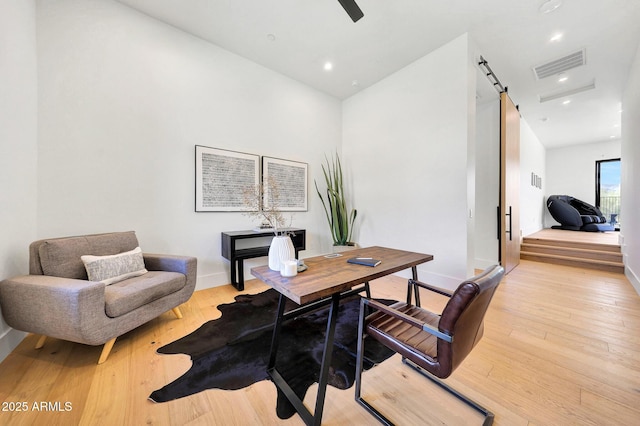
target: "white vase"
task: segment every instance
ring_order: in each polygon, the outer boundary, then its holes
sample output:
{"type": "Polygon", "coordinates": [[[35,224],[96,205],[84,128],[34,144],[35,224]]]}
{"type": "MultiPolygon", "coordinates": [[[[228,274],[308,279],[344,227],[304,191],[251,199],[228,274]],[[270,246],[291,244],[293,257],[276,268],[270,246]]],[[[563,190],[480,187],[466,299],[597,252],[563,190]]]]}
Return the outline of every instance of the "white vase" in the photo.
{"type": "Polygon", "coordinates": [[[283,236],[275,236],[272,241],[269,249],[268,258],[269,260],[268,264],[270,269],[276,271],[280,271],[282,262],[295,259],[295,250],[291,238],[287,235],[283,236]]]}

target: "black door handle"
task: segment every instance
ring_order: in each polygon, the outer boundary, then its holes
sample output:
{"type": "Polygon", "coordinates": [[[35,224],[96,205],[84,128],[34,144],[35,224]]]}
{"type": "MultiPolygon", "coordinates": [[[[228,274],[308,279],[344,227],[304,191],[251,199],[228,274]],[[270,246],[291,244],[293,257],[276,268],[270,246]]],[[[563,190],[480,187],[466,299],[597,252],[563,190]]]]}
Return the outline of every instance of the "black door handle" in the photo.
{"type": "Polygon", "coordinates": [[[509,221],[508,230],[504,232],[509,234],[509,239],[511,242],[512,238],[512,206],[509,206],[509,212],[505,215],[509,217],[509,221]]]}

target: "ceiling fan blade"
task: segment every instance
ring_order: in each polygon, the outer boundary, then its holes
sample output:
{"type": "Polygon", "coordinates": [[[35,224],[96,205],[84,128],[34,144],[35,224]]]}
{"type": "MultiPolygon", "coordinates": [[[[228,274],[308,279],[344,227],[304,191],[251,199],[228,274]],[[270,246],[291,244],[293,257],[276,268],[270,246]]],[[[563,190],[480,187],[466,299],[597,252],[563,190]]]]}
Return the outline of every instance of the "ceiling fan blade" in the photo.
{"type": "Polygon", "coordinates": [[[354,23],[364,16],[362,11],[356,3],[355,0],[338,0],[344,9],[348,14],[354,23]]]}

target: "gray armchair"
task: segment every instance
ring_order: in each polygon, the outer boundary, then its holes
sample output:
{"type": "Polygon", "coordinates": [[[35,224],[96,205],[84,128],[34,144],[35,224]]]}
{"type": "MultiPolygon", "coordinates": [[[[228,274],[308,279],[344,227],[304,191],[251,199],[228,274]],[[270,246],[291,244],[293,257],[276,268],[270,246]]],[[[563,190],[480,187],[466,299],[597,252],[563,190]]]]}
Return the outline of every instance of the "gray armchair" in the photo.
{"type": "Polygon", "coordinates": [[[104,345],[98,364],[106,360],[117,337],[170,310],[178,317],[183,317],[178,307],[192,296],[196,283],[197,259],[193,257],[141,253],[144,265],[138,256],[142,270],[122,275],[113,283],[108,280],[89,280],[83,257],[87,255],[99,256],[103,259],[118,258],[116,267],[121,267],[122,258],[139,246],[134,231],[40,240],[30,244],[29,275],[14,277],[0,282],[0,308],[7,324],[16,329],[41,335],[35,348],[42,348],[47,336],[89,345],[104,345]]]}

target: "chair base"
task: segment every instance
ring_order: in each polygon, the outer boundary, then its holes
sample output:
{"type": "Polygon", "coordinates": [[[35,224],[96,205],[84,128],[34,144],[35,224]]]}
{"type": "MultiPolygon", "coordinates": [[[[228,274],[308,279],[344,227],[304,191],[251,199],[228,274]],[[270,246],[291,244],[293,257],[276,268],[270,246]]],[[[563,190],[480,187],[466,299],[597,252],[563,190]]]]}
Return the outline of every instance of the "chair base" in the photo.
{"type": "Polygon", "coordinates": [[[360,395],[356,396],[356,401],[378,420],[378,421],[387,426],[394,426],[395,424],[388,419],[374,407],[370,404],[363,398],[360,395]]]}
{"type": "MultiPolygon", "coordinates": [[[[484,415],[483,426],[490,426],[493,424],[494,414],[490,411],[464,395],[452,388],[441,380],[435,377],[411,361],[403,357],[402,362],[410,367],[414,369],[437,385],[480,413],[484,415]]],[[[388,426],[392,426],[395,424],[387,418],[368,402],[362,398],[360,394],[361,386],[361,377],[357,377],[358,383],[356,387],[356,401],[362,406],[379,421],[383,424],[388,426]]]]}
{"type": "Polygon", "coordinates": [[[485,416],[483,423],[483,426],[488,426],[492,425],[494,418],[494,414],[487,409],[451,387],[441,380],[432,375],[410,360],[403,357],[402,362],[414,369],[440,387],[456,397],[463,402],[485,416]]]}

